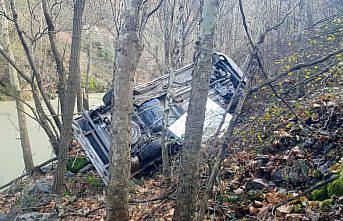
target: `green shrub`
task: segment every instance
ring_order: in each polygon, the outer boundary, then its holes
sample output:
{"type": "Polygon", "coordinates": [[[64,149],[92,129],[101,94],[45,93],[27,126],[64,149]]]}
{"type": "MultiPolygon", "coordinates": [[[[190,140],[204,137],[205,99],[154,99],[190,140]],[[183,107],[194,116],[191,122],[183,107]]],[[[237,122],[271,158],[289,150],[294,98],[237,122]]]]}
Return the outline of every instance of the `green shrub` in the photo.
{"type": "Polygon", "coordinates": [[[81,168],[85,167],[89,162],[87,158],[85,157],[80,157],[76,158],[72,158],[68,159],[67,166],[67,170],[74,173],[78,172],[81,168]]]}
{"type": "Polygon", "coordinates": [[[89,81],[89,88],[90,92],[94,92],[96,93],[103,92],[105,88],[104,85],[103,85],[97,81],[94,77],[91,77],[89,81]]]}
{"type": "Polygon", "coordinates": [[[87,177],[87,181],[91,186],[96,187],[102,187],[102,184],[100,180],[90,175],[88,176],[87,177]]]}
{"type": "Polygon", "coordinates": [[[322,201],[328,198],[327,189],[328,188],[324,187],[323,188],[315,190],[312,193],[312,199],[318,201],[322,201]]]}

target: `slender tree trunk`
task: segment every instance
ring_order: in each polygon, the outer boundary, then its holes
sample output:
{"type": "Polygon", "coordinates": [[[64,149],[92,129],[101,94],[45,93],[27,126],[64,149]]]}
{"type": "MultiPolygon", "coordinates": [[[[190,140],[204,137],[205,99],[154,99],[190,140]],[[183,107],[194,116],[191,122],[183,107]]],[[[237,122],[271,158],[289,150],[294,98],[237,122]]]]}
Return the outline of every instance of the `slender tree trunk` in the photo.
{"type": "Polygon", "coordinates": [[[217,12],[218,2],[217,0],[204,0],[202,7],[202,17],[200,27],[200,41],[197,46],[195,57],[195,66],[193,72],[192,88],[188,110],[186,123],[185,138],[183,146],[183,150],[181,155],[180,176],[174,219],[176,221],[189,221],[194,219],[194,214],[196,202],[197,192],[199,153],[202,141],[202,137],[204,122],[209,84],[209,79],[212,69],[212,61],[214,31],[217,12]]]}
{"type": "MultiPolygon", "coordinates": [[[[299,16],[300,20],[298,28],[298,41],[301,48],[300,47],[300,51],[298,59],[297,58],[299,64],[300,63],[304,61],[303,57],[304,55],[304,34],[305,20],[304,7],[305,5],[304,0],[299,6],[299,16]]],[[[305,95],[305,85],[303,84],[299,84],[297,87],[297,94],[298,98],[300,98],[305,95]]],[[[297,82],[302,82],[304,78],[304,73],[300,70],[298,70],[296,75],[297,77],[297,82]]]]}
{"type": "MultiPolygon", "coordinates": [[[[83,97],[82,95],[81,84],[78,89],[77,87],[76,97],[77,99],[77,111],[78,113],[82,112],[83,104],[83,97]]],[[[81,79],[81,76],[80,77],[81,79]]]]}
{"type": "Polygon", "coordinates": [[[66,80],[65,71],[63,63],[62,58],[57,48],[55,35],[56,35],[55,27],[54,26],[53,21],[49,12],[48,6],[46,0],[42,0],[42,6],[45,19],[48,29],[49,43],[50,41],[51,50],[56,64],[56,68],[58,75],[58,94],[61,106],[61,112],[64,113],[65,111],[65,106],[64,108],[65,103],[66,87],[66,80]]]}
{"type": "Polygon", "coordinates": [[[85,92],[83,98],[83,103],[84,109],[89,110],[89,80],[90,76],[91,58],[91,44],[89,44],[87,50],[87,66],[86,73],[85,88],[85,92]]]}
{"type": "Polygon", "coordinates": [[[306,16],[306,25],[309,31],[313,31],[313,27],[312,27],[314,22],[313,21],[313,1],[309,0],[304,0],[304,5],[306,16]]]}
{"type": "Polygon", "coordinates": [[[130,164],[130,148],[131,126],[132,101],[133,91],[133,81],[134,75],[138,61],[139,53],[138,25],[139,19],[139,9],[141,4],[141,0],[124,0],[124,25],[120,31],[117,44],[115,66],[113,78],[114,92],[114,97],[112,113],[110,163],[109,170],[109,181],[107,189],[107,220],[112,221],[116,220],[124,221],[129,220],[128,201],[129,192],[130,164]]]}
{"type": "Polygon", "coordinates": [[[64,175],[66,170],[67,158],[67,154],[70,141],[72,136],[71,137],[72,122],[75,104],[77,88],[79,88],[80,82],[80,51],[81,47],[82,25],[82,17],[84,9],[85,4],[85,0],[75,0],[74,3],[73,28],[72,35],[72,39],[71,52],[69,64],[69,73],[68,82],[64,107],[65,107],[65,112],[61,114],[64,116],[62,120],[63,124],[61,131],[61,135],[59,148],[58,163],[56,171],[54,180],[53,189],[55,193],[60,193],[62,189],[64,182],[64,175]]]}
{"type": "Polygon", "coordinates": [[[168,141],[167,132],[168,122],[170,110],[170,93],[173,83],[175,75],[175,71],[172,67],[169,71],[169,75],[168,86],[165,99],[164,106],[163,124],[162,137],[162,149],[161,153],[162,157],[162,166],[164,178],[166,182],[169,186],[171,173],[170,169],[168,149],[168,141]]]}
{"type": "MultiPolygon", "coordinates": [[[[20,139],[21,143],[25,168],[27,172],[31,171],[34,167],[29,137],[27,127],[24,104],[21,102],[24,100],[20,85],[20,82],[18,74],[14,67],[10,64],[8,65],[10,78],[15,98],[18,118],[18,122],[20,135],[20,139]]],[[[15,60],[11,46],[10,38],[9,34],[8,19],[3,19],[2,25],[4,48],[7,53],[14,62],[15,60]]],[[[0,7],[6,15],[6,7],[3,0],[0,0],[0,7]]]]}
{"type": "MultiPolygon", "coordinates": [[[[37,67],[33,57],[32,52],[29,48],[29,47],[24,37],[24,34],[18,22],[18,13],[17,13],[14,0],[9,0],[11,9],[13,15],[12,20],[15,26],[18,37],[24,50],[29,63],[30,67],[32,71],[32,74],[36,82],[41,96],[42,96],[44,103],[52,116],[53,119],[58,129],[61,129],[61,122],[52,105],[48,98],[44,88],[43,85],[43,81],[41,77],[41,75],[37,67]]],[[[55,126],[51,124],[51,128],[55,126]]]]}

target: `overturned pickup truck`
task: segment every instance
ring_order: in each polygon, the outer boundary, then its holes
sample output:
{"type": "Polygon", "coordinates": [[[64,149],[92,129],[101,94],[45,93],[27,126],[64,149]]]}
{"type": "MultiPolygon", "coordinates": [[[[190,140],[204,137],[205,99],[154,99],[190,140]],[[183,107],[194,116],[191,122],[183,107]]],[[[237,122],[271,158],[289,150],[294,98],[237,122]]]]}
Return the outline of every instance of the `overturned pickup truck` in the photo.
{"type": "MultiPolygon", "coordinates": [[[[163,125],[164,105],[169,82],[169,75],[164,75],[150,82],[140,85],[134,88],[133,100],[134,104],[132,117],[131,152],[131,158],[132,176],[136,175],[149,167],[158,165],[161,161],[161,141],[163,125]]],[[[106,185],[108,181],[109,153],[110,147],[111,104],[113,91],[111,90],[104,95],[103,100],[104,104],[96,108],[89,111],[83,111],[82,115],[75,119],[73,123],[73,129],[74,135],[86,153],[105,183],[106,185]]],[[[220,53],[214,53],[212,61],[213,65],[213,69],[210,80],[210,88],[207,102],[204,132],[204,139],[209,138],[213,134],[220,122],[227,106],[236,90],[243,75],[239,67],[229,58],[225,55],[220,53]]],[[[170,100],[168,106],[169,110],[167,130],[168,142],[168,150],[171,155],[176,153],[182,146],[182,138],[184,133],[187,110],[190,96],[193,64],[190,64],[175,71],[173,83],[170,87],[170,100]]],[[[229,113],[225,120],[224,126],[229,123],[231,116],[229,113]]],[[[239,89],[240,90],[245,86],[244,82],[239,89]]],[[[234,107],[238,101],[233,101],[234,107]]]]}

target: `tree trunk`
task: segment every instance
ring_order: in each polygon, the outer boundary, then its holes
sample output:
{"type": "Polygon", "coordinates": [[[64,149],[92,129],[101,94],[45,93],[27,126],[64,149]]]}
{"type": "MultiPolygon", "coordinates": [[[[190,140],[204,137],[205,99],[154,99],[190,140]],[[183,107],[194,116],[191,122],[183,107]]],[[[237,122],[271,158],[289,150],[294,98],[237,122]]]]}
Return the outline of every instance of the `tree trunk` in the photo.
{"type": "MultiPolygon", "coordinates": [[[[14,0],[9,0],[10,5],[13,17],[12,18],[13,23],[14,23],[17,34],[29,63],[32,73],[33,76],[36,82],[41,96],[42,96],[44,103],[49,111],[58,129],[61,129],[61,123],[59,118],[50,101],[47,96],[46,92],[43,86],[43,81],[40,73],[36,65],[31,51],[24,37],[24,34],[18,22],[18,13],[17,13],[15,5],[14,0]]],[[[51,128],[55,126],[51,124],[51,128]]],[[[34,81],[33,84],[30,86],[34,86],[34,81]]],[[[39,105],[41,104],[37,104],[35,105],[39,105]]],[[[34,99],[38,100],[37,98],[34,99]]]]}
{"type": "Polygon", "coordinates": [[[189,221],[194,219],[194,214],[197,194],[199,153],[202,141],[202,136],[206,107],[207,98],[209,87],[209,79],[212,69],[212,65],[213,41],[215,24],[218,4],[218,0],[203,0],[202,17],[200,27],[200,41],[197,46],[195,56],[195,66],[193,72],[192,88],[188,110],[186,123],[185,138],[183,146],[183,150],[181,155],[180,176],[174,219],[176,221],[189,221]]]}
{"type": "Polygon", "coordinates": [[[304,0],[304,5],[306,17],[306,25],[309,31],[313,31],[313,27],[312,27],[314,22],[313,21],[313,1],[308,0],[304,0]]]}
{"type": "Polygon", "coordinates": [[[133,81],[134,75],[138,61],[139,54],[138,35],[139,9],[142,0],[124,0],[124,25],[120,31],[117,44],[115,66],[113,77],[114,93],[114,99],[112,109],[111,142],[109,174],[109,181],[107,189],[107,220],[119,220],[124,221],[129,219],[128,205],[130,169],[130,148],[131,126],[132,101],[133,91],[133,81]]]}
{"type": "MultiPolygon", "coordinates": [[[[304,1],[300,3],[299,8],[299,20],[300,18],[298,29],[298,41],[301,48],[300,49],[299,58],[298,56],[297,62],[300,63],[304,61],[303,57],[304,55],[304,35],[305,19],[304,8],[305,4],[304,1]]],[[[301,83],[297,87],[297,97],[300,98],[305,95],[305,85],[301,83]]],[[[302,82],[304,78],[304,73],[300,70],[298,70],[296,75],[297,77],[297,82],[302,82]]]]}
{"type": "MultiPolygon", "coordinates": [[[[77,87],[76,95],[77,101],[77,112],[80,113],[82,112],[83,102],[83,98],[81,88],[81,84],[78,89],[77,87]]],[[[81,79],[81,76],[80,77],[81,79]]]]}
{"type": "Polygon", "coordinates": [[[56,33],[52,18],[51,17],[46,0],[42,0],[42,6],[44,15],[48,30],[49,42],[50,42],[51,50],[52,53],[56,64],[56,68],[58,75],[58,94],[61,105],[61,112],[63,113],[65,112],[65,108],[64,106],[65,102],[66,86],[66,80],[65,71],[63,63],[62,58],[57,48],[56,41],[55,36],[56,38],[56,33]]]}
{"type": "Polygon", "coordinates": [[[84,109],[89,110],[89,80],[90,76],[91,58],[91,44],[89,44],[87,49],[87,66],[86,73],[85,88],[85,92],[83,96],[83,105],[84,109]]]}
{"type": "Polygon", "coordinates": [[[163,124],[162,137],[162,148],[161,152],[162,158],[162,166],[164,178],[166,183],[169,185],[171,176],[170,166],[169,162],[168,139],[167,131],[168,123],[170,108],[170,94],[173,83],[174,82],[175,72],[173,68],[172,67],[169,71],[169,75],[168,86],[165,99],[164,106],[163,124]]]}
{"type": "Polygon", "coordinates": [[[58,159],[58,163],[56,171],[55,176],[53,187],[53,191],[56,193],[60,193],[62,189],[64,182],[64,176],[66,169],[67,159],[67,155],[69,144],[71,137],[72,122],[75,104],[76,94],[77,90],[80,86],[80,51],[81,47],[82,25],[82,17],[84,9],[85,4],[85,0],[75,0],[74,5],[73,26],[72,37],[71,52],[69,64],[69,73],[68,82],[64,107],[66,112],[62,113],[62,118],[63,125],[62,125],[58,159]]]}
{"type": "MultiPolygon", "coordinates": [[[[21,102],[24,100],[20,85],[20,82],[18,74],[14,67],[10,64],[8,65],[10,78],[13,90],[13,93],[15,97],[17,113],[18,117],[18,122],[20,135],[20,139],[22,148],[23,156],[25,167],[26,172],[31,171],[34,167],[29,137],[27,127],[24,104],[21,102]]],[[[4,49],[12,60],[15,60],[11,46],[10,38],[9,34],[8,19],[3,19],[2,27],[3,33],[4,49]]],[[[6,7],[3,0],[0,0],[0,6],[6,15],[6,7]]]]}

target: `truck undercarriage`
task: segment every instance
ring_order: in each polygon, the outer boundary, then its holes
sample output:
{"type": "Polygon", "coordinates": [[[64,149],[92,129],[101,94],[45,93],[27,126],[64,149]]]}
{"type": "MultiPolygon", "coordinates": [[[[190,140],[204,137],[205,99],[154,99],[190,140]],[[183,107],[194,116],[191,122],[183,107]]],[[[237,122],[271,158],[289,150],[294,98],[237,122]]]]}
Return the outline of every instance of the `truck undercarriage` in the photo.
{"type": "MultiPolygon", "coordinates": [[[[169,110],[167,130],[168,144],[169,155],[176,154],[182,147],[182,137],[184,130],[188,105],[190,96],[193,64],[190,64],[175,71],[175,76],[172,84],[169,88],[169,75],[167,74],[147,83],[139,85],[134,88],[133,101],[133,110],[131,124],[131,161],[132,175],[135,176],[150,166],[161,162],[161,152],[162,122],[164,114],[164,104],[168,87],[170,90],[170,100],[168,106],[169,110]]],[[[105,183],[106,185],[108,181],[108,174],[110,142],[111,108],[116,108],[111,106],[113,95],[113,90],[111,90],[104,95],[103,100],[104,104],[94,109],[88,111],[84,110],[81,116],[77,117],[73,122],[73,130],[74,136],[80,144],[105,183]]],[[[235,63],[225,55],[220,53],[214,53],[212,61],[213,67],[210,80],[210,88],[208,96],[204,133],[205,139],[210,136],[219,124],[225,111],[227,106],[236,90],[241,90],[244,86],[243,73],[235,63]],[[237,88],[242,80],[241,88],[237,88]]],[[[227,124],[230,120],[230,113],[225,121],[227,124]]],[[[238,101],[233,101],[234,106],[238,101]]]]}

